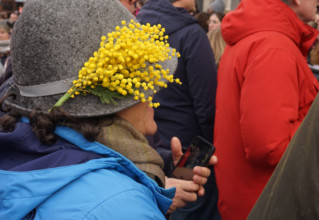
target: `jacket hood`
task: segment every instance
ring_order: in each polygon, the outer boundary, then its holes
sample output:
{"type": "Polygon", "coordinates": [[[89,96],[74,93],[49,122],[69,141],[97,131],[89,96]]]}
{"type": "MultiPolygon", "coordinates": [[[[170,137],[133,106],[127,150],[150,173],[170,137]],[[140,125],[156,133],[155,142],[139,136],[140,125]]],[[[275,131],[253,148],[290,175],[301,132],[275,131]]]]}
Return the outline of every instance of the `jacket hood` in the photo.
{"type": "Polygon", "coordinates": [[[238,6],[237,9],[227,14],[222,21],[222,34],[224,39],[228,45],[233,45],[247,36],[262,31],[274,31],[283,33],[293,40],[299,47],[305,56],[317,36],[317,31],[308,25],[304,24],[297,16],[294,11],[290,9],[287,5],[280,0],[242,0],[238,6]]]}
{"type": "MultiPolygon", "coordinates": [[[[167,190],[158,187],[156,183],[148,177],[141,171],[130,161],[118,153],[107,147],[97,142],[89,142],[79,133],[67,127],[61,126],[57,126],[55,133],[67,141],[85,151],[105,156],[104,158],[94,159],[84,163],[72,165],[44,169],[25,171],[21,172],[4,170],[0,169],[0,219],[21,219],[33,210],[43,202],[65,186],[74,181],[80,178],[84,175],[95,170],[104,169],[116,170],[130,177],[141,184],[143,184],[153,192],[159,207],[163,214],[167,211],[171,203],[170,199],[174,197],[175,192],[175,188],[167,190]]],[[[23,139],[23,135],[19,137],[14,137],[17,139],[23,139]]]]}
{"type": "Polygon", "coordinates": [[[105,156],[92,152],[83,151],[78,147],[58,137],[56,142],[52,145],[48,145],[41,143],[33,131],[30,124],[20,122],[16,124],[14,131],[8,133],[0,132],[0,169],[11,171],[24,171],[37,170],[58,167],[83,163],[93,159],[97,159],[105,157],[105,156]]]}
{"type": "Polygon", "coordinates": [[[149,0],[142,8],[136,18],[143,24],[148,23],[152,24],[150,25],[160,24],[166,29],[165,34],[169,35],[184,27],[189,25],[193,23],[197,23],[196,19],[191,16],[188,11],[183,8],[176,8],[167,0],[149,0]]]}

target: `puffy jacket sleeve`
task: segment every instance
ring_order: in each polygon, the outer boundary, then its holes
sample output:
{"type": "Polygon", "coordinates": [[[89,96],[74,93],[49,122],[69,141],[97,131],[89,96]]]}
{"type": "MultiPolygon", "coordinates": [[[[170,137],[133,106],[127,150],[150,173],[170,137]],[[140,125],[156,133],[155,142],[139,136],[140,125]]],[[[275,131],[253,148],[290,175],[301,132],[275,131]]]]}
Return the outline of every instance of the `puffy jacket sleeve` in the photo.
{"type": "Polygon", "coordinates": [[[244,76],[244,80],[241,91],[240,108],[240,124],[245,151],[247,159],[263,167],[274,166],[278,163],[293,135],[300,124],[299,112],[298,67],[295,60],[285,50],[269,49],[256,56],[246,69],[244,76]]]}
{"type": "Polygon", "coordinates": [[[147,195],[145,191],[141,191],[137,189],[135,190],[130,190],[122,192],[111,198],[105,200],[99,204],[90,212],[86,215],[84,219],[110,219],[117,220],[132,219],[136,219],[145,220],[143,219],[165,220],[164,216],[159,210],[155,200],[151,200],[149,196],[147,195]]]}
{"type": "Polygon", "coordinates": [[[213,135],[215,112],[215,102],[217,82],[217,72],[213,53],[207,37],[204,31],[197,25],[191,29],[187,35],[184,52],[181,57],[185,60],[187,81],[189,86],[189,92],[192,99],[194,108],[203,137],[210,141],[213,141],[213,135]]]}

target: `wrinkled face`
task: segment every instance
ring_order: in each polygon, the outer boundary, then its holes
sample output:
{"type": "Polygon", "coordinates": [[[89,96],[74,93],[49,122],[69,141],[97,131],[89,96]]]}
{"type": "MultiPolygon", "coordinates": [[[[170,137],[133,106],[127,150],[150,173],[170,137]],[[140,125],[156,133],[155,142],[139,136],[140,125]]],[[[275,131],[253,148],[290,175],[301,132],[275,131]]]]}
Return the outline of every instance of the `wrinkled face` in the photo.
{"type": "Polygon", "coordinates": [[[157,126],[154,120],[154,109],[150,107],[148,102],[144,102],[144,103],[141,102],[120,112],[116,113],[118,116],[128,121],[138,130],[143,134],[146,135],[152,135],[156,132],[157,128],[157,126]]]}
{"type": "Polygon", "coordinates": [[[221,23],[221,22],[217,16],[216,14],[212,14],[210,17],[208,22],[209,30],[212,30],[216,28],[220,27],[221,23]]]}
{"type": "Polygon", "coordinates": [[[315,19],[316,12],[317,10],[316,6],[319,4],[319,0],[299,0],[299,4],[296,9],[296,13],[299,18],[303,21],[305,22],[314,21],[315,19]]]}
{"type": "Polygon", "coordinates": [[[0,28],[0,40],[8,40],[10,37],[9,33],[4,29],[2,28],[0,28]]]}

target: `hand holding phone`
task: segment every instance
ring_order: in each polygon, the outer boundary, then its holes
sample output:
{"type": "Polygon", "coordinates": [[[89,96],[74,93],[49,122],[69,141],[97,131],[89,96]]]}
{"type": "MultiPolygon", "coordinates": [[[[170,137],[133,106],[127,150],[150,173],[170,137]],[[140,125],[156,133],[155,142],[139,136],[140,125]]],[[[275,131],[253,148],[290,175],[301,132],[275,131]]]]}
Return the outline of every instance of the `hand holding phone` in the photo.
{"type": "Polygon", "coordinates": [[[193,173],[193,168],[196,166],[202,166],[202,167],[206,166],[209,161],[215,150],[215,148],[212,143],[199,136],[196,136],[192,141],[190,146],[185,153],[181,158],[175,167],[171,175],[171,177],[172,177],[185,180],[192,180],[194,174],[193,173]]]}

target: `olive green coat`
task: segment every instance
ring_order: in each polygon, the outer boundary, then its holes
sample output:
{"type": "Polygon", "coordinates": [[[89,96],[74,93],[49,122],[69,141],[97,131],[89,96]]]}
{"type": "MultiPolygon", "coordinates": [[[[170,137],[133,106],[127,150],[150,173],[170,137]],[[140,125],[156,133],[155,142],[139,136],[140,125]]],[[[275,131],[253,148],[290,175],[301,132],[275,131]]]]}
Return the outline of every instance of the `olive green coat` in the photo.
{"type": "Polygon", "coordinates": [[[318,94],[306,117],[295,134],[273,174],[248,217],[249,220],[280,219],[319,219],[319,98],[318,94]]]}

